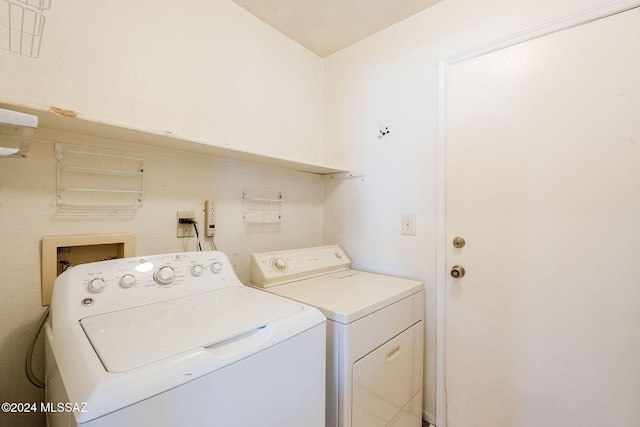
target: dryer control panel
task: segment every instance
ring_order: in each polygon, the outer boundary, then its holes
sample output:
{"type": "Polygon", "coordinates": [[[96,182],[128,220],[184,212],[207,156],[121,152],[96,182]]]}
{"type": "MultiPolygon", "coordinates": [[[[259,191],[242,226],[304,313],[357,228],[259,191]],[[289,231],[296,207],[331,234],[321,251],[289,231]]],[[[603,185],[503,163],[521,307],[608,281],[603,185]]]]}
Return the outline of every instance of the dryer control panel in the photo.
{"type": "Polygon", "coordinates": [[[327,246],[252,254],[250,268],[250,280],[252,285],[265,288],[271,286],[278,285],[334,272],[348,270],[352,262],[338,245],[327,246]]]}

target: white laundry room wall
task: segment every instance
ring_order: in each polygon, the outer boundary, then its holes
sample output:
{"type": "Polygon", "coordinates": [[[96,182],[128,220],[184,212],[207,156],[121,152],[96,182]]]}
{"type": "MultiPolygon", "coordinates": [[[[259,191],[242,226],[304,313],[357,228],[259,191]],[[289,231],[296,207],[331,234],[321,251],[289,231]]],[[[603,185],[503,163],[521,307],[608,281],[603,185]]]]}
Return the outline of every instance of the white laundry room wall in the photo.
{"type": "Polygon", "coordinates": [[[92,0],[51,1],[51,7],[44,12],[46,19],[39,58],[33,59],[0,50],[3,77],[0,81],[0,102],[47,110],[51,107],[66,110],[83,118],[172,135],[232,148],[309,161],[317,160],[321,155],[322,130],[321,99],[321,59],[256,18],[229,0],[145,1],[114,0],[107,2],[92,0]]]}
{"type": "Polygon", "coordinates": [[[439,59],[536,27],[603,3],[597,0],[447,0],[324,59],[324,159],[329,163],[342,163],[364,172],[364,176],[324,184],[324,241],[340,243],[355,262],[353,267],[422,279],[426,284],[426,340],[424,412],[428,421],[435,422],[435,412],[436,248],[437,101],[438,95],[437,63],[439,59]],[[401,235],[401,216],[404,212],[416,215],[416,236],[401,235]],[[379,139],[380,127],[390,132],[379,139]]]}
{"type": "MultiPolygon", "coordinates": [[[[33,59],[0,49],[0,105],[45,110],[53,106],[78,113],[78,117],[210,142],[221,146],[308,161],[317,160],[321,149],[322,60],[227,0],[139,1],[64,0],[50,2],[39,58],[33,59]]],[[[316,175],[154,147],[152,136],[137,143],[39,127],[26,159],[0,159],[0,257],[5,262],[0,287],[0,402],[41,402],[45,393],[31,385],[24,374],[25,355],[43,308],[40,302],[40,241],[43,236],[134,232],[136,255],[195,250],[195,238],[176,239],[176,210],[193,210],[202,222],[204,201],[211,198],[217,205],[216,247],[228,254],[242,280],[248,281],[249,255],[254,252],[322,244],[322,181],[316,175]],[[70,215],[57,209],[55,143],[70,144],[144,159],[144,204],[132,215],[70,215]],[[281,230],[247,230],[242,221],[244,188],[283,192],[281,230]]],[[[44,426],[44,414],[0,414],[0,426],[44,426]]],[[[36,375],[43,378],[43,347],[40,339],[34,358],[36,375]]],[[[203,238],[204,249],[211,247],[203,238]]]]}
{"type": "MultiPolygon", "coordinates": [[[[425,381],[425,412],[432,420],[435,408],[435,292],[437,60],[599,4],[600,0],[448,0],[322,60],[227,0],[188,0],[180,2],[69,0],[50,2],[39,59],[30,59],[0,49],[0,103],[40,109],[63,108],[87,119],[206,141],[216,145],[306,161],[349,165],[354,171],[363,170],[365,176],[322,182],[313,175],[246,164],[119,141],[49,133],[33,143],[28,159],[0,159],[0,255],[5,262],[0,297],[0,401],[41,401],[43,394],[28,383],[22,372],[25,352],[40,313],[40,238],[46,235],[135,232],[137,253],[191,250],[195,241],[175,239],[175,210],[200,210],[206,197],[218,202],[218,247],[229,254],[245,281],[248,254],[254,251],[329,243],[341,243],[358,268],[413,277],[426,281],[427,307],[425,381]],[[58,215],[55,205],[55,165],[53,143],[72,141],[141,155],[145,160],[145,202],[132,219],[106,218],[67,219],[58,215]],[[242,188],[258,186],[285,192],[283,227],[280,233],[247,233],[240,220],[242,188]],[[416,236],[400,235],[401,213],[416,215],[416,236]],[[391,133],[379,139],[379,126],[388,127],[391,133]]],[[[0,425],[41,426],[42,414],[0,414],[0,425]]],[[[36,370],[43,368],[42,353],[36,355],[36,370]]]]}

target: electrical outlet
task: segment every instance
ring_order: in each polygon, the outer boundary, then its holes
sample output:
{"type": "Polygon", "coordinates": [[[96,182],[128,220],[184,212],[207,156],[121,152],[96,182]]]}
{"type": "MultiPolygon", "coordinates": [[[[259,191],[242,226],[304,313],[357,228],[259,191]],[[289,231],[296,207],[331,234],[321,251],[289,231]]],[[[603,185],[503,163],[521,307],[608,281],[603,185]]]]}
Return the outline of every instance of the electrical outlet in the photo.
{"type": "Polygon", "coordinates": [[[401,234],[405,235],[416,236],[416,215],[413,213],[403,213],[401,216],[401,234]]]}
{"type": "Polygon", "coordinates": [[[177,211],[177,237],[180,238],[195,237],[195,229],[193,224],[181,222],[182,221],[195,219],[195,211],[177,211]]]}
{"type": "Polygon", "coordinates": [[[211,200],[207,200],[205,203],[205,236],[213,237],[215,234],[215,202],[211,200]]]}

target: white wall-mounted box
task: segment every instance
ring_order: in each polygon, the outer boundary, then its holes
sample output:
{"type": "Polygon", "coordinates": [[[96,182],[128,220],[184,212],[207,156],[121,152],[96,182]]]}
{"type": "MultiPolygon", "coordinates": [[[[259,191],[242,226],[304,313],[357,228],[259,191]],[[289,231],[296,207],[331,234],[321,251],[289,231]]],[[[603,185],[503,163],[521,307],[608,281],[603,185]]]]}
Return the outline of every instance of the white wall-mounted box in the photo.
{"type": "Polygon", "coordinates": [[[77,235],[61,236],[47,236],[42,238],[42,251],[41,255],[42,265],[41,277],[42,301],[43,306],[50,304],[54,283],[57,276],[67,268],[80,264],[114,258],[124,258],[134,256],[134,235],[130,233],[116,234],[77,235]]]}

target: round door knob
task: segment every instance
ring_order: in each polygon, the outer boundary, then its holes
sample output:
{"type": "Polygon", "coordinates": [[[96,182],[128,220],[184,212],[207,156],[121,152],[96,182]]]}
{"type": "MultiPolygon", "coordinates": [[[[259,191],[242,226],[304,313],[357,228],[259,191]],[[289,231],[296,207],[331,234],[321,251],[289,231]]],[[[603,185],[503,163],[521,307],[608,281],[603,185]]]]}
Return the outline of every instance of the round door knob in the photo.
{"type": "Polygon", "coordinates": [[[465,246],[466,242],[464,238],[462,237],[455,237],[453,240],[453,246],[456,248],[461,248],[465,246]]]}
{"type": "Polygon", "coordinates": [[[464,267],[458,265],[454,265],[456,266],[453,266],[450,272],[451,276],[454,278],[461,278],[465,275],[465,271],[464,267]]]}

